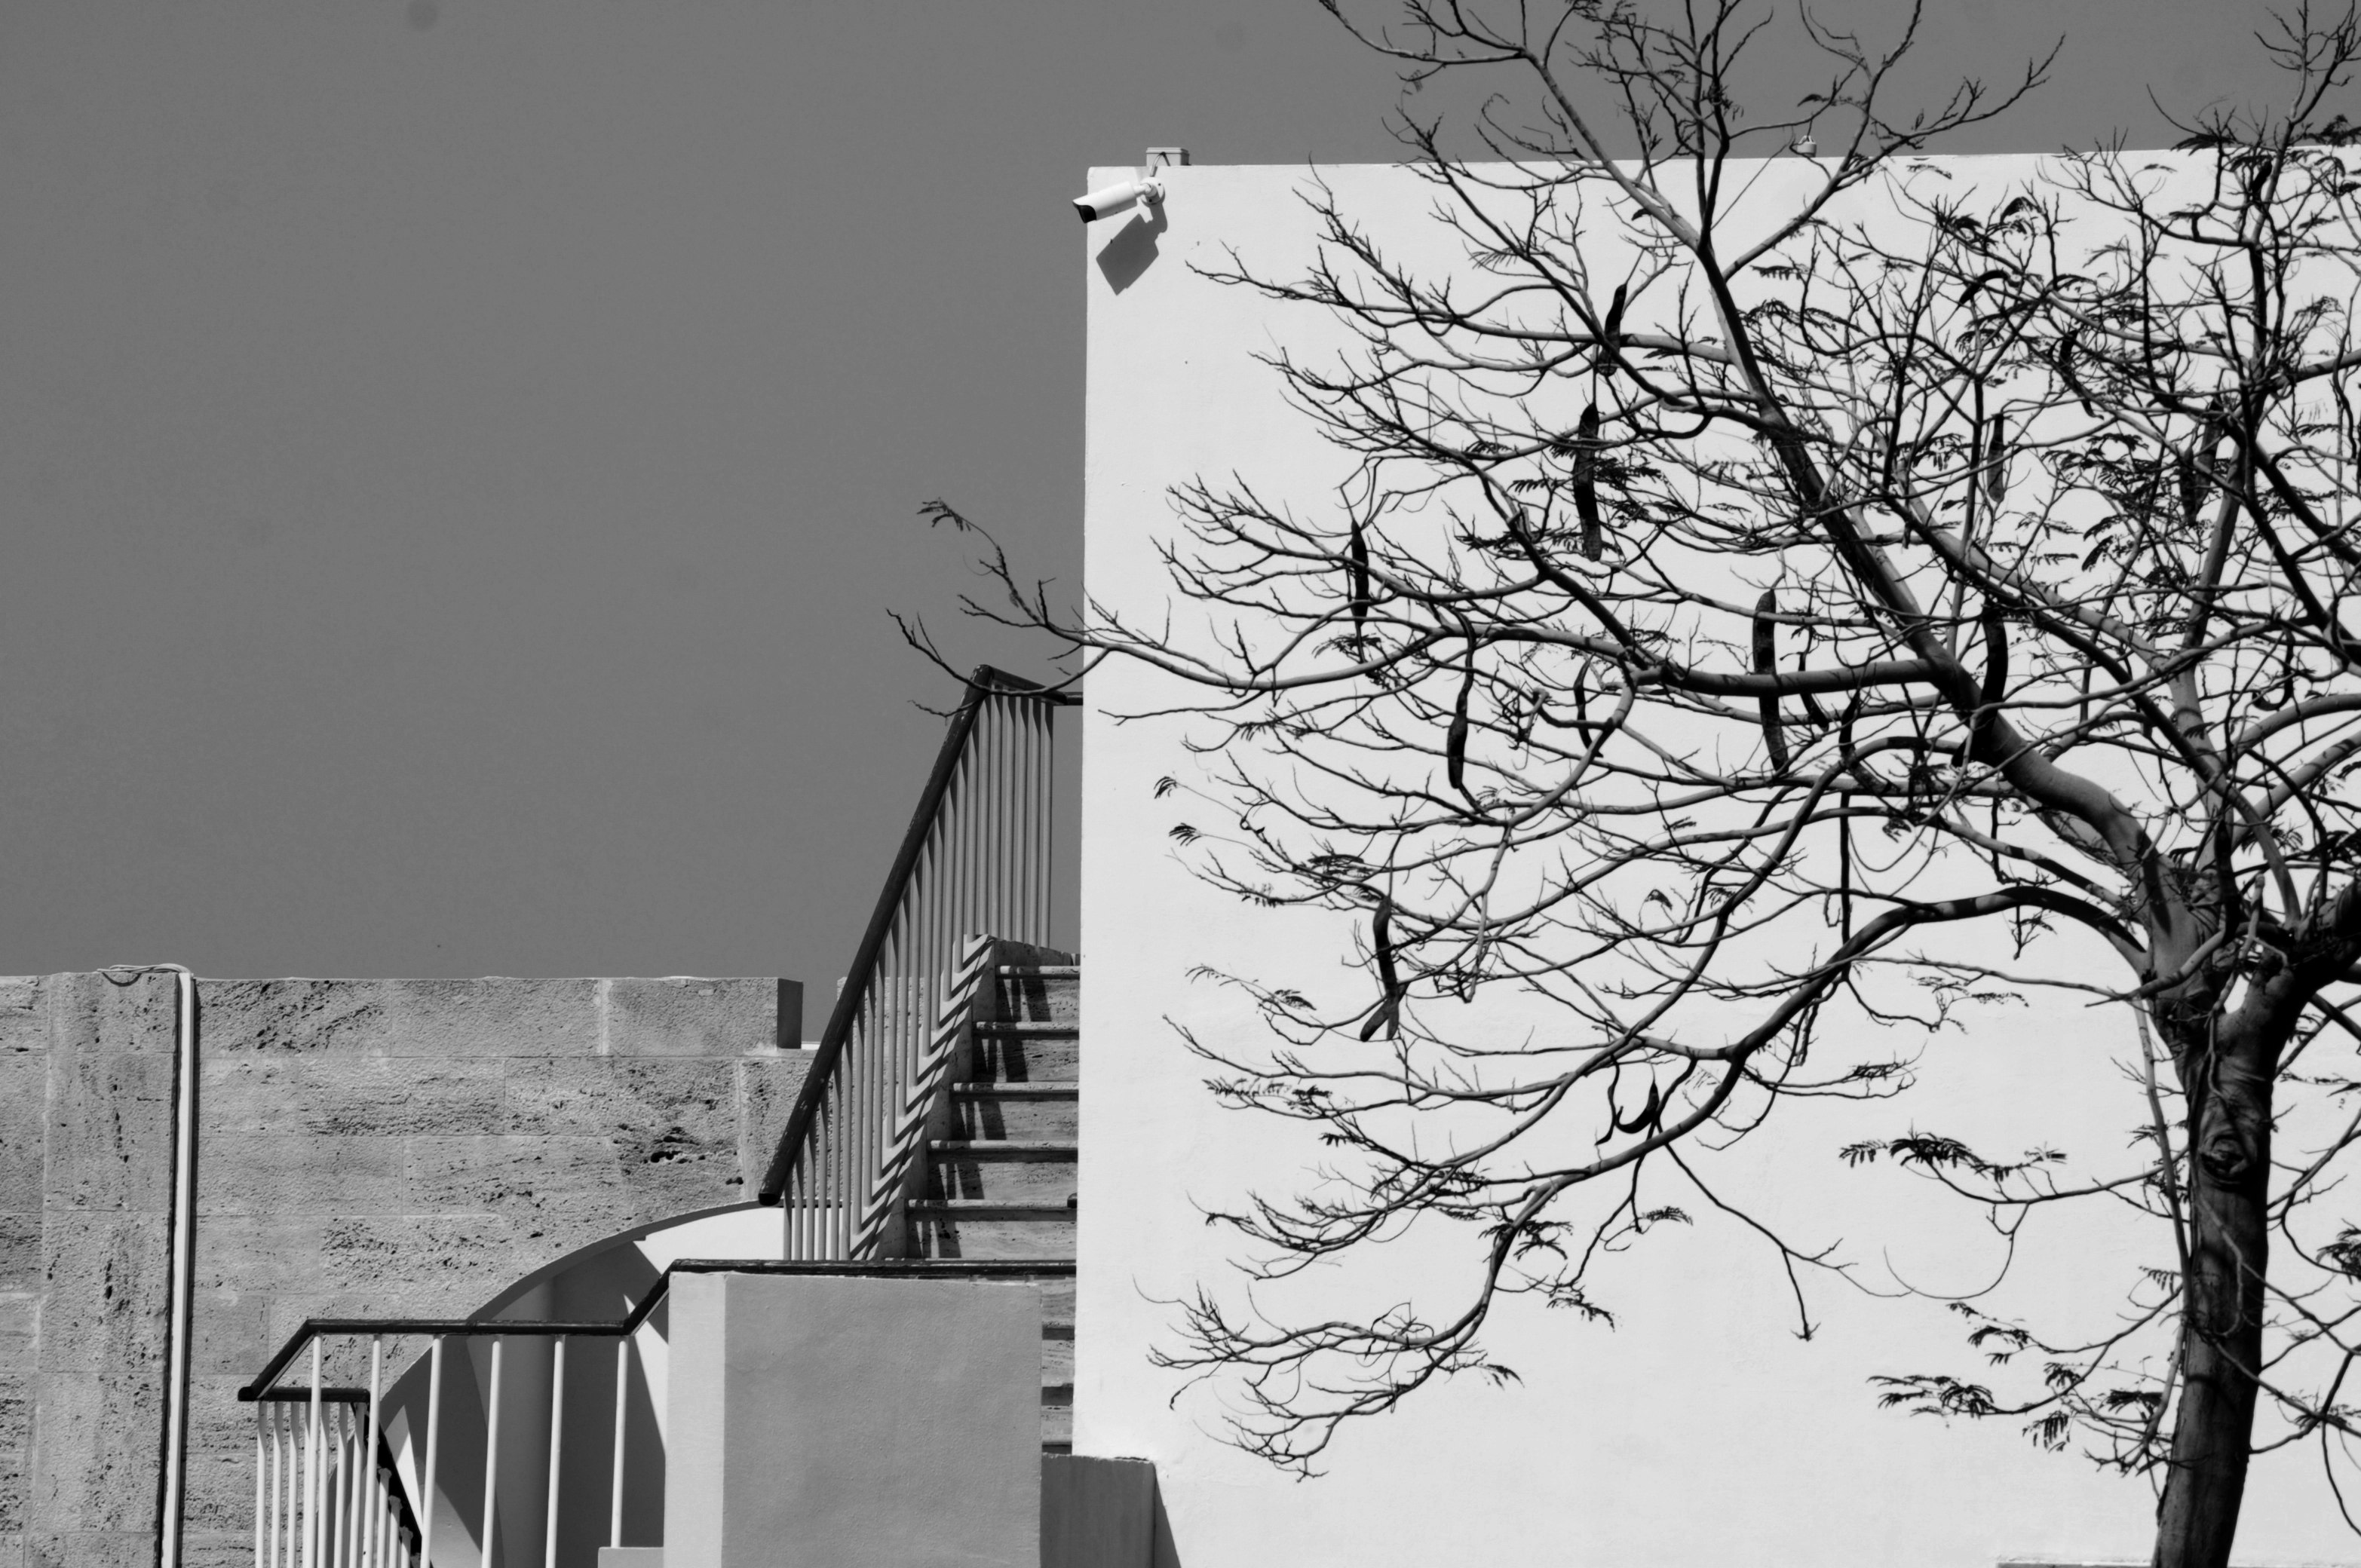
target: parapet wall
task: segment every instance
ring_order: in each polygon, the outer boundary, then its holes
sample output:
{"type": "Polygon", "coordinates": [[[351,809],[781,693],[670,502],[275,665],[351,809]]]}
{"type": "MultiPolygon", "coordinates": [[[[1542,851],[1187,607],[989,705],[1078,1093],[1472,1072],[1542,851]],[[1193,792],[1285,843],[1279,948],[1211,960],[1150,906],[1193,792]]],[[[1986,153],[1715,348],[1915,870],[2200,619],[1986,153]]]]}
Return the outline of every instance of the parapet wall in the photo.
{"type": "MultiPolygon", "coordinates": [[[[467,1314],[525,1276],[606,1236],[751,1199],[802,1077],[800,985],[770,979],[467,980],[463,981],[200,981],[196,1254],[186,1560],[194,1564],[251,1562],[252,1415],[233,1392],[306,1316],[467,1314]]],[[[0,980],[0,1568],[146,1568],[156,1551],[169,1266],[175,998],[172,975],[115,973],[0,980]]]]}

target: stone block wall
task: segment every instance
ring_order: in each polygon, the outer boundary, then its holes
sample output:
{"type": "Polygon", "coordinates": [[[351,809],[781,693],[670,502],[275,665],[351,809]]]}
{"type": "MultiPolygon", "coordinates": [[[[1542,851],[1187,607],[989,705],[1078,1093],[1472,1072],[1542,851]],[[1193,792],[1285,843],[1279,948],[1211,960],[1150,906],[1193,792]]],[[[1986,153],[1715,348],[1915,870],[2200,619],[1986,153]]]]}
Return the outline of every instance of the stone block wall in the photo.
{"type": "Polygon", "coordinates": [[[165,1336],[168,1316],[176,985],[170,974],[76,975],[0,981],[0,1563],[8,1568],[100,1564],[141,1568],[153,1562],[159,1507],[165,1336]]]}
{"type": "MultiPolygon", "coordinates": [[[[201,981],[196,1241],[187,1562],[203,1564],[251,1562],[252,1413],[233,1394],[306,1316],[467,1315],[523,1277],[604,1238],[751,1199],[802,1077],[800,986],[770,979],[201,981]]],[[[155,1561],[168,1306],[175,989],[170,974],[77,974],[0,981],[0,1568],[129,1568],[155,1561]]]]}

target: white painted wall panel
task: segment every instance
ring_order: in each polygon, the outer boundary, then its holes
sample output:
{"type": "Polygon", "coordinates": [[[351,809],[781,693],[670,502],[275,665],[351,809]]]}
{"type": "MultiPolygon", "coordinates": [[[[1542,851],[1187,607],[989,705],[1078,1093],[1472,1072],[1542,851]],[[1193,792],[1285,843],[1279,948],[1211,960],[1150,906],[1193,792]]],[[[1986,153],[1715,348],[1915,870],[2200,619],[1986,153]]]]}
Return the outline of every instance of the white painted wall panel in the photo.
{"type": "MultiPolygon", "coordinates": [[[[1950,1426],[1878,1409],[1868,1378],[1880,1371],[1975,1370],[1956,1317],[1930,1299],[1879,1299],[1825,1280],[1810,1288],[1817,1336],[1799,1341],[1775,1259],[1718,1215],[1656,1236],[1600,1277],[1614,1330],[1516,1302],[1496,1315],[1488,1343],[1524,1381],[1500,1389],[1466,1378],[1343,1433],[1317,1480],[1301,1485],[1223,1444],[1220,1384],[1192,1387],[1148,1364],[1150,1349],[1177,1345],[1178,1303],[1202,1284],[1241,1303],[1232,1234],[1202,1219],[1256,1187],[1283,1190],[1323,1156],[1306,1130],[1218,1109],[1174,1026],[1249,1042],[1259,1025],[1237,992],[1189,978],[1198,965],[1239,970],[1319,994],[1368,982],[1345,969],[1346,927],[1324,916],[1251,909],[1195,882],[1166,834],[1180,819],[1213,831],[1201,806],[1152,798],[1159,776],[1198,777],[1179,719],[1117,723],[1176,695],[1139,667],[1109,663],[1089,677],[1082,899],[1089,1063],[1083,1106],[1076,1451],[1153,1459],[1178,1560],[1188,1568],[1284,1563],[1411,1568],[1450,1563],[1963,1568],[2007,1558],[2144,1560],[2152,1500],[2147,1486],[2034,1448],[2010,1421],[1950,1426]]],[[[1289,274],[1310,257],[1303,169],[1199,167],[1170,171],[1170,199],[1144,271],[1138,234],[1100,265],[1119,220],[1088,230],[1087,576],[1091,598],[1150,624],[1169,602],[1154,548],[1176,532],[1167,488],[1193,476],[1244,475],[1270,498],[1316,509],[1345,466],[1286,406],[1258,353],[1338,342],[1332,325],[1200,276],[1235,246],[1260,270],[1289,274]]],[[[2038,998],[1933,1046],[1908,1108],[1807,1107],[1711,1170],[1808,1240],[1842,1241],[1866,1283],[1966,1292],[1990,1278],[1999,1253],[1973,1213],[1886,1168],[1848,1171],[1836,1149],[1940,1113],[1942,1130],[2016,1148],[2039,1135],[2103,1155],[2139,1120],[2113,1059],[2132,1047],[2125,1017],[2038,998]]],[[[1414,1236],[1267,1296],[1298,1315],[1323,1296],[1369,1311],[1408,1294],[1433,1313],[1455,1310],[1471,1278],[1472,1234],[1414,1236]]],[[[2008,1299],[2103,1321],[2147,1238],[2097,1212],[2042,1235],[2008,1299]]],[[[2241,1541],[2250,1563],[2361,1559],[2322,1484],[2316,1453],[2258,1465],[2241,1541]]],[[[1434,192],[1400,168],[1356,167],[1319,171],[1395,253],[1452,267],[1457,254],[1424,218],[1434,192]]],[[[1958,184],[2021,181],[2032,160],[1990,158],[1952,165],[1958,184]]],[[[1505,1008],[1484,1015],[1501,1030],[1549,1025],[1505,1008]]],[[[1763,170],[1765,198],[1798,170],[1763,170]]],[[[1126,172],[1095,169],[1089,188],[1126,172]]]]}

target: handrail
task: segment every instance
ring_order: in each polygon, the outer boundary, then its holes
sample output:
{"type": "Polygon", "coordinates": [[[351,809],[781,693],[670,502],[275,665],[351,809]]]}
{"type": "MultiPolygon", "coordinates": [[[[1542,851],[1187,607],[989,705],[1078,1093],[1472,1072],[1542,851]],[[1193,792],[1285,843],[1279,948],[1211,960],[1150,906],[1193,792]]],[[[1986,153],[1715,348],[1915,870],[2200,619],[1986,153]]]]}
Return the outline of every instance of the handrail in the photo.
{"type": "MultiPolygon", "coordinates": [[[[255,1378],[236,1392],[238,1402],[249,1403],[283,1397],[272,1385],[313,1338],[335,1334],[419,1335],[621,1337],[635,1333],[669,1291],[675,1275],[732,1272],[786,1274],[827,1274],[886,1270],[898,1274],[949,1274],[965,1277],[1030,1277],[1071,1273],[1075,1266],[1069,1260],[988,1259],[897,1262],[887,1265],[834,1260],[710,1259],[683,1258],[667,1265],[645,1298],[622,1318],[610,1321],[564,1321],[485,1318],[309,1318],[296,1328],[255,1378]]],[[[323,1388],[323,1399],[347,1393],[365,1397],[366,1390],[323,1388]]],[[[294,1396],[309,1399],[311,1391],[302,1388],[294,1396]]]]}
{"type": "Polygon", "coordinates": [[[1022,1259],[911,1261],[681,1259],[665,1267],[638,1303],[619,1319],[605,1321],[402,1317],[306,1319],[236,1398],[255,1407],[255,1562],[258,1568],[443,1568],[448,1560],[434,1550],[439,1525],[473,1533],[489,1563],[497,1522],[513,1516],[515,1485],[533,1486],[528,1459],[503,1440],[504,1347],[519,1337],[548,1341],[548,1457],[541,1474],[544,1568],[556,1568],[561,1519],[580,1520],[587,1489],[596,1487],[590,1467],[566,1454],[567,1345],[576,1338],[610,1338],[616,1345],[613,1416],[605,1479],[608,1547],[624,1545],[634,1443],[630,1410],[631,1365],[637,1348],[645,1378],[647,1347],[634,1339],[681,1274],[724,1273],[1023,1278],[1073,1275],[1073,1264],[1022,1259]],[[481,1417],[483,1483],[471,1520],[448,1489],[452,1409],[445,1398],[446,1350],[451,1340],[491,1342],[481,1409],[456,1412],[462,1423],[481,1417]],[[384,1386],[386,1339],[427,1335],[424,1387],[403,1395],[384,1386]],[[368,1336],[369,1383],[367,1388],[326,1383],[328,1340],[344,1335],[368,1336]],[[395,1428],[383,1401],[389,1391],[408,1401],[410,1475],[388,1437],[395,1428]],[[308,1345],[309,1387],[279,1387],[276,1383],[308,1345]],[[500,1484],[513,1459],[529,1467],[500,1484]]]}
{"type": "Polygon", "coordinates": [[[840,1072],[845,1052],[860,1016],[872,999],[880,958],[897,923],[956,775],[967,755],[982,711],[993,696],[1016,698],[1055,706],[1079,705],[1080,694],[1049,688],[981,664],[969,678],[862,937],[758,1193],[758,1201],[770,1207],[782,1204],[796,1157],[804,1151],[840,1072]]]}

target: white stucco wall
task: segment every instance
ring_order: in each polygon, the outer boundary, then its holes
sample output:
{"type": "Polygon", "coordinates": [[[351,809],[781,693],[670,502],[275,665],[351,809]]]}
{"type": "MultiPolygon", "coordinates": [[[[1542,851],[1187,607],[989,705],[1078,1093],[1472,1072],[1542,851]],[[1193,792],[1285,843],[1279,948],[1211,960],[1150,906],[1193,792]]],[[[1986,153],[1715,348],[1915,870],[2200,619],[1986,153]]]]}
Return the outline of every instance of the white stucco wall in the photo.
{"type": "MultiPolygon", "coordinates": [[[[1876,1409],[1872,1373],[1977,1369],[1956,1317],[1930,1299],[1878,1299],[1824,1282],[1811,1288],[1817,1336],[1798,1341],[1775,1260],[1728,1219],[1658,1234],[1599,1277],[1614,1330],[1517,1301],[1495,1315],[1488,1343],[1524,1380],[1506,1388],[1464,1378],[1342,1433],[1314,1481],[1295,1482],[1219,1442],[1220,1393],[1148,1366],[1150,1347],[1177,1345],[1178,1302],[1202,1283],[1240,1302],[1234,1234],[1202,1217],[1258,1186],[1284,1192],[1322,1154],[1308,1131],[1218,1109],[1173,1026],[1248,1041],[1259,1025],[1237,992],[1188,978],[1202,964],[1320,991],[1351,984],[1345,927],[1321,916],[1252,910],[1191,879],[1166,834],[1189,813],[1151,795],[1159,775],[1191,776],[1180,721],[1115,722],[1158,703],[1158,685],[1137,666],[1104,663],[1089,677],[1082,909],[1089,1069],[1083,1107],[1076,1452],[1154,1461],[1177,1560],[1185,1568],[1285,1563],[1419,1568],[1451,1563],[1963,1568],[2015,1557],[2053,1561],[2145,1559],[2153,1499],[2147,1486],[2033,1447],[2011,1420],[1950,1425],[1876,1409]]],[[[1176,528],[1166,489],[1198,474],[1246,476],[1269,498],[1319,507],[1342,466],[1288,409],[1257,351],[1334,342],[1333,327],[1196,274],[1235,246],[1258,270],[1293,276],[1311,253],[1302,169],[1200,167],[1175,170],[1153,260],[1133,279],[1097,261],[1125,220],[1088,227],[1087,584],[1093,598],[1150,620],[1168,596],[1153,547],[1176,528]]],[[[1718,1170],[1809,1242],[1839,1241],[1870,1283],[1967,1292],[1989,1277],[1998,1252],[1975,1215],[1887,1167],[1848,1171],[1835,1151],[1852,1138],[1896,1135],[1939,1108],[1942,1131],[2015,1148],[2019,1127],[2103,1154],[2139,1119],[2112,1059],[2130,1046],[2121,1016],[2040,998],[1930,1049],[1906,1107],[1806,1109],[1718,1170]]],[[[2323,1486],[2314,1451],[2258,1464],[2241,1538],[2244,1562],[2361,1561],[2323,1486]]],[[[1298,1310],[1327,1290],[1367,1311],[1408,1294],[1435,1315],[1465,1299],[1472,1236],[1411,1240],[1270,1298],[1298,1310]]],[[[2026,1259],[2018,1301],[2064,1300],[2097,1279],[2101,1318],[2135,1256],[2116,1223],[2099,1214],[2047,1231],[2026,1259]]],[[[1435,193],[1403,170],[1361,166],[1319,171],[1392,251],[1447,267],[1456,255],[1423,219],[1435,193]]],[[[2030,159],[1973,159],[1952,167],[1960,184],[2023,180],[2030,159]]],[[[1802,171],[1771,168],[1763,192],[1802,171]]],[[[1100,168],[1090,189],[1131,172],[1100,168]]]]}

